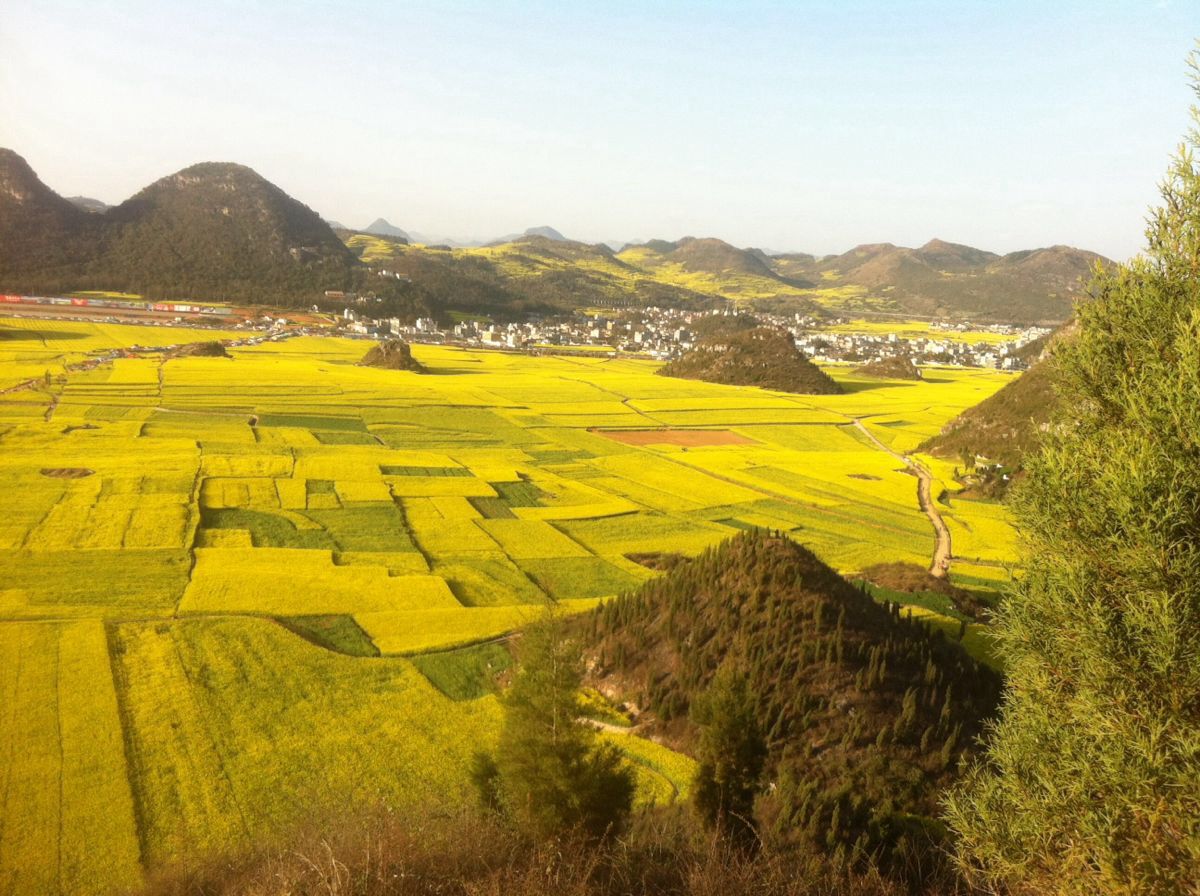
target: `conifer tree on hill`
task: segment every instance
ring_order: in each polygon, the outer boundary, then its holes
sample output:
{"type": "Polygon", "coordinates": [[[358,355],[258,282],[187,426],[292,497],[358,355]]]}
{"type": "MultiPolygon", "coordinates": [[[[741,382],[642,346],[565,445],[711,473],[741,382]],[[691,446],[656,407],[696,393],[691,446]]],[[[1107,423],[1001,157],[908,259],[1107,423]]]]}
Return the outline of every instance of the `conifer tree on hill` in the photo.
{"type": "Polygon", "coordinates": [[[562,622],[548,619],[525,629],[519,651],[520,669],[509,691],[503,696],[504,720],[495,754],[477,754],[472,776],[484,806],[500,811],[521,830],[538,840],[574,831],[599,838],[620,832],[630,813],[635,789],[634,775],[615,746],[601,741],[595,729],[581,723],[580,687],[583,671],[579,644],[566,638],[562,622]]]}
{"type": "Polygon", "coordinates": [[[768,755],[766,739],[759,726],[749,680],[745,673],[727,664],[721,667],[708,687],[693,704],[691,715],[701,728],[698,756],[699,762],[694,784],[694,804],[704,824],[740,846],[753,846],[755,842],[754,804],[768,755]]]}
{"type": "MultiPolygon", "coordinates": [[[[1200,893],[1200,171],[1193,155],[1200,146],[1200,111],[1192,107],[1193,127],[1162,185],[1162,206],[1150,215],[1146,256],[1095,274],[1092,301],[1078,307],[1079,337],[1059,351],[1059,414],[1016,500],[1017,518],[1025,539],[1024,574],[1000,612],[997,631],[1009,674],[1005,700],[985,757],[948,800],[948,820],[958,834],[960,863],[976,882],[1008,893],[1098,893],[1153,894],[1200,893]]],[[[1200,55],[1190,57],[1195,91],[1200,98],[1200,55]]]]}

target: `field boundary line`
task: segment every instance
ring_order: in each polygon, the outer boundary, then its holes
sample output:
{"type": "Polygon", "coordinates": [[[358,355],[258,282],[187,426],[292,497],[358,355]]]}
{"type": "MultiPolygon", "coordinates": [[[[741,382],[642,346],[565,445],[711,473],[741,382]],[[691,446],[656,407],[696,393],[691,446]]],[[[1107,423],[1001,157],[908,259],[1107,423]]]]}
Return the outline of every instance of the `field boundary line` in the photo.
{"type": "Polygon", "coordinates": [[[187,697],[203,726],[203,732],[212,750],[229,793],[229,799],[237,813],[245,839],[253,843],[253,836],[243,807],[229,770],[229,762],[221,745],[214,733],[214,727],[207,708],[197,696],[197,686],[184,660],[179,639],[173,630],[169,634],[177,663],[188,688],[187,697]]]}
{"type": "Polygon", "coordinates": [[[11,699],[4,704],[9,710],[10,723],[5,727],[9,737],[7,754],[4,767],[5,775],[3,792],[0,796],[0,846],[2,846],[6,824],[6,820],[9,816],[8,805],[11,794],[13,759],[16,748],[15,738],[18,701],[25,657],[24,641],[25,631],[20,631],[17,640],[17,657],[11,699]]]}
{"type": "Polygon", "coordinates": [[[122,735],[123,763],[131,797],[138,852],[138,864],[145,870],[146,858],[149,854],[148,829],[145,817],[144,798],[132,766],[134,747],[132,725],[132,715],[128,708],[127,682],[119,661],[117,628],[120,623],[106,619],[102,624],[104,629],[110,672],[117,708],[117,713],[122,735]]]}
{"type": "Polygon", "coordinates": [[[63,677],[62,666],[62,641],[69,626],[59,626],[55,643],[55,716],[59,758],[59,772],[57,776],[58,796],[56,859],[56,878],[60,892],[63,890],[63,843],[64,827],[63,820],[65,800],[64,778],[66,774],[62,714],[63,705],[62,696],[63,677]]]}
{"type": "Polygon", "coordinates": [[[200,443],[196,441],[197,457],[197,464],[191,492],[191,505],[194,509],[194,522],[191,526],[187,539],[189,563],[186,579],[176,601],[171,615],[175,618],[179,617],[180,608],[190,586],[198,563],[196,544],[201,526],[202,518],[201,493],[204,480],[203,472],[204,452],[200,443]]]}

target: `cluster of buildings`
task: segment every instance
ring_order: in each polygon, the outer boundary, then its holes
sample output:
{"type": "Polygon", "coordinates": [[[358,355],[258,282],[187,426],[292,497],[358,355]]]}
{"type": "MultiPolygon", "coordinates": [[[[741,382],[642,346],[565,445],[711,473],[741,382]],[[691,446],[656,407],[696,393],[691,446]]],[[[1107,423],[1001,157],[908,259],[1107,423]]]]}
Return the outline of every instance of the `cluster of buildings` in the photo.
{"type": "MultiPolygon", "coordinates": [[[[843,362],[866,363],[895,356],[910,358],[919,365],[930,364],[991,368],[1006,370],[1025,370],[1030,362],[1017,351],[1020,347],[1050,331],[1044,328],[1007,328],[1012,340],[1001,342],[970,342],[948,336],[903,337],[896,334],[836,333],[817,331],[793,332],[797,346],[808,356],[818,362],[843,362]]],[[[989,332],[998,329],[989,326],[989,332]]]]}
{"type": "MultiPolygon", "coordinates": [[[[443,343],[524,351],[555,352],[610,350],[668,360],[690,349],[714,322],[705,319],[733,314],[729,311],[695,311],[652,308],[601,315],[578,313],[574,315],[508,323],[470,320],[443,327],[427,317],[408,323],[396,318],[378,321],[363,318],[350,309],[343,311],[343,324],[350,333],[376,337],[391,335],[416,343],[443,343]]],[[[846,321],[821,320],[807,316],[755,314],[761,324],[791,331],[800,350],[816,361],[864,363],[899,355],[921,363],[1020,370],[1029,365],[1015,349],[1049,332],[1047,328],[958,324],[932,325],[930,335],[908,337],[894,333],[834,332],[831,328],[846,321]],[[1004,341],[970,342],[967,333],[980,331],[1005,337],[1004,341]]]]}
{"type": "MultiPolygon", "coordinates": [[[[365,310],[349,307],[365,297],[342,292],[341,332],[368,338],[395,336],[414,343],[441,343],[519,351],[562,353],[608,351],[669,360],[689,350],[720,321],[713,319],[733,315],[734,311],[698,311],[655,307],[606,313],[584,313],[505,323],[474,319],[443,326],[429,317],[410,322],[398,318],[374,319],[365,310]]],[[[854,332],[843,320],[825,320],[797,314],[788,316],[754,313],[759,324],[790,331],[799,349],[816,362],[862,364],[899,355],[918,363],[1021,370],[1029,365],[1019,347],[1050,332],[1048,328],[960,323],[931,324],[925,334],[916,336],[878,330],[854,332]],[[971,342],[972,335],[984,332],[994,336],[986,341],[971,342]]],[[[249,345],[263,340],[329,332],[321,325],[265,314],[233,323],[215,316],[129,318],[124,322],[160,326],[220,327],[259,333],[249,345]]],[[[75,305],[65,305],[58,316],[75,317],[71,312],[85,310],[75,305]]],[[[184,310],[184,306],[162,306],[155,311],[184,310]]]]}

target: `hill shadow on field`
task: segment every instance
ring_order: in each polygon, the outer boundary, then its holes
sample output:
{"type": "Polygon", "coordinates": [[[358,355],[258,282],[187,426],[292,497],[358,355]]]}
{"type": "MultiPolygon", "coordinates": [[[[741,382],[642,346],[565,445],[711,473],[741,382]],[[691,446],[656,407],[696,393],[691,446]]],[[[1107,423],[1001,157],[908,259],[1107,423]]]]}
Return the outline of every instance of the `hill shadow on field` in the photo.
{"type": "Polygon", "coordinates": [[[0,331],[0,340],[30,340],[55,341],[76,340],[86,338],[86,333],[46,330],[23,329],[3,327],[0,331]]]}
{"type": "Polygon", "coordinates": [[[847,394],[853,394],[867,391],[880,390],[892,388],[905,388],[917,385],[922,381],[880,381],[838,380],[839,384],[842,388],[843,392],[847,394]]]}
{"type": "Polygon", "coordinates": [[[440,376],[469,375],[479,375],[488,372],[484,370],[473,370],[454,367],[455,368],[443,367],[441,368],[428,368],[424,371],[425,375],[440,376]]]}

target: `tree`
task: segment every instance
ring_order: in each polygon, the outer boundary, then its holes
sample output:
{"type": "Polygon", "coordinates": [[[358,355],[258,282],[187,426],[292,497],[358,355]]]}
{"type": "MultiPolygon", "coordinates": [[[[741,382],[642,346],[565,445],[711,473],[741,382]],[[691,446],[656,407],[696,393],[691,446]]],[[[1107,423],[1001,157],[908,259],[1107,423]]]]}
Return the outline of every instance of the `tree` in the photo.
{"type": "Polygon", "coordinates": [[[561,624],[546,620],[525,630],[520,647],[520,669],[508,693],[503,697],[504,719],[495,756],[477,755],[472,776],[485,806],[497,808],[533,837],[543,839],[576,829],[596,838],[619,831],[630,814],[635,787],[634,777],[615,746],[600,742],[596,730],[579,722],[582,667],[579,645],[564,638],[561,624]]]}
{"type": "Polygon", "coordinates": [[[974,452],[966,447],[960,450],[960,458],[967,473],[974,472],[976,464],[976,456],[974,452]]]}
{"type": "MultiPolygon", "coordinates": [[[[949,822],[959,835],[960,862],[971,877],[983,885],[1018,893],[1195,893],[1200,865],[1200,173],[1193,158],[1200,136],[1193,127],[1162,185],[1163,206],[1151,214],[1146,257],[1095,274],[1092,301],[1077,308],[1078,333],[1054,351],[1061,409],[1014,502],[1025,543],[1025,573],[1000,610],[997,631],[1008,674],[1006,695],[985,756],[948,800],[949,822]]],[[[1200,97],[1200,71],[1193,53],[1194,88],[1200,97]]]]}
{"type": "Polygon", "coordinates": [[[745,674],[728,664],[718,670],[706,691],[697,697],[692,706],[692,719],[700,726],[699,763],[694,786],[694,800],[697,811],[706,825],[745,845],[755,843],[754,805],[767,755],[767,746],[757,719],[754,700],[745,674]]]}

